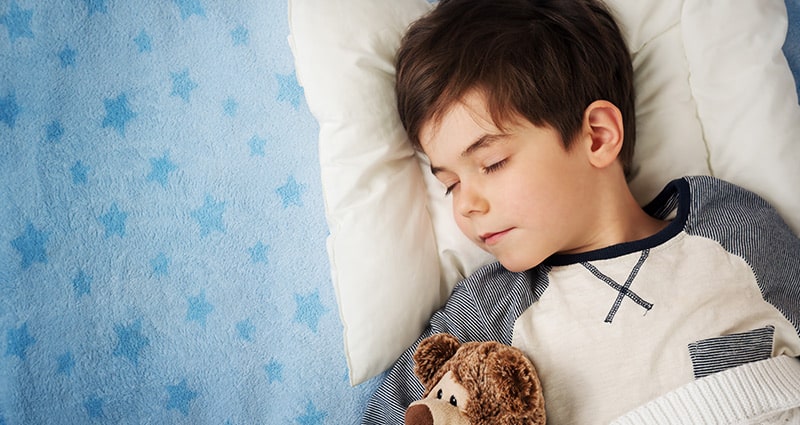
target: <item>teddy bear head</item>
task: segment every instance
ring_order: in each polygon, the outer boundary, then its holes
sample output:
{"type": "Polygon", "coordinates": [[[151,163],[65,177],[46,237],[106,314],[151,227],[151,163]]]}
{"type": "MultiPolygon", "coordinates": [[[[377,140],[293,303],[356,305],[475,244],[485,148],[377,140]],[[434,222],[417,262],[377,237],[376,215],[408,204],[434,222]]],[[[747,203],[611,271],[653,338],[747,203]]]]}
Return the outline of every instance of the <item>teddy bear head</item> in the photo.
{"type": "Polygon", "coordinates": [[[415,367],[414,372],[425,388],[423,398],[411,404],[406,412],[405,425],[463,424],[480,425],[496,424],[501,425],[528,425],[545,423],[544,402],[541,385],[533,365],[519,349],[495,342],[471,342],[460,344],[456,338],[448,334],[436,334],[421,341],[414,355],[415,367]]]}

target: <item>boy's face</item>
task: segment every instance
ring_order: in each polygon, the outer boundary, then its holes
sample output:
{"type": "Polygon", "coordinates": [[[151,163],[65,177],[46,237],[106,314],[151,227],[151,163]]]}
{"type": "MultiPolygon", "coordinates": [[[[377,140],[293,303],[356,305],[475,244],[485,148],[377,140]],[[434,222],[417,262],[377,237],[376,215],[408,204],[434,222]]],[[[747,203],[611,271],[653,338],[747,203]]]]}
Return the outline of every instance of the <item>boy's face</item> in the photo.
{"type": "Polygon", "coordinates": [[[510,271],[523,271],[537,265],[554,253],[576,252],[591,248],[586,244],[591,214],[582,203],[590,190],[586,184],[588,162],[578,149],[565,149],[558,132],[550,128],[537,127],[523,119],[502,131],[493,124],[482,96],[477,92],[471,92],[447,111],[437,125],[430,123],[423,127],[420,136],[423,149],[430,159],[433,173],[444,185],[452,199],[455,220],[462,232],[476,244],[493,255],[510,271]]]}

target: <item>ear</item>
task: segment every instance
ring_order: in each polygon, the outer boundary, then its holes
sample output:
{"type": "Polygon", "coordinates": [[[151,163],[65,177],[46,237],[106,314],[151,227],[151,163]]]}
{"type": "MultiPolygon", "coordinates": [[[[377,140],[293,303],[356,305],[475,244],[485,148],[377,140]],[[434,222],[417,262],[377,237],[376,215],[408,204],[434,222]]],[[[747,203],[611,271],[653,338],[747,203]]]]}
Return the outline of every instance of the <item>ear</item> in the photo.
{"type": "Polygon", "coordinates": [[[444,363],[452,357],[458,349],[459,345],[458,339],[449,334],[435,334],[421,341],[418,346],[413,357],[415,363],[414,372],[427,391],[436,382],[431,382],[444,363]]]}
{"type": "Polygon", "coordinates": [[[624,128],[621,111],[613,103],[603,100],[599,100],[590,104],[584,112],[583,125],[585,146],[588,150],[589,159],[592,165],[598,168],[604,168],[616,162],[622,148],[624,137],[624,128]]]}
{"type": "Polygon", "coordinates": [[[493,383],[493,391],[499,404],[509,411],[520,413],[528,413],[544,405],[541,387],[535,368],[522,353],[510,348],[493,352],[486,360],[487,382],[493,383]]]}

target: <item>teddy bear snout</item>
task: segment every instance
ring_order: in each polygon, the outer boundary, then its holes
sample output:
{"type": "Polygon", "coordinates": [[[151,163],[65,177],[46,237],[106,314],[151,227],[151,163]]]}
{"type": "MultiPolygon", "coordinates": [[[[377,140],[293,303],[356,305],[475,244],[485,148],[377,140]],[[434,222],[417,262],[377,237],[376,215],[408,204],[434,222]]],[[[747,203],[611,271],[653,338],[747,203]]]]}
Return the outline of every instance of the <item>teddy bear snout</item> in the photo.
{"type": "Polygon", "coordinates": [[[427,406],[423,404],[417,404],[411,406],[406,410],[404,423],[407,425],[434,425],[433,417],[431,412],[427,406]]]}

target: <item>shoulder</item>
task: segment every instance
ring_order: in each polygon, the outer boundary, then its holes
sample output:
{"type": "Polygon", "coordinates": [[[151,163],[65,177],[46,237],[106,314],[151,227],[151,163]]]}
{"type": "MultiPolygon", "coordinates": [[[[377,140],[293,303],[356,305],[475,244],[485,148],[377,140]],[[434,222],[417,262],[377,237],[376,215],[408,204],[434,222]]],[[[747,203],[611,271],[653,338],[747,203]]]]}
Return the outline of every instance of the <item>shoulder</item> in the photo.
{"type": "Polygon", "coordinates": [[[687,233],[710,237],[717,240],[734,237],[769,237],[787,233],[791,235],[791,231],[774,208],[765,200],[757,194],[734,184],[710,176],[684,177],[686,193],[682,194],[682,202],[688,201],[689,214],[686,225],[687,233]]]}
{"type": "Polygon", "coordinates": [[[512,272],[507,270],[498,262],[493,262],[478,269],[455,286],[452,298],[471,298],[481,303],[488,300],[495,304],[501,300],[509,298],[515,299],[535,297],[534,293],[544,289],[540,287],[545,284],[548,268],[541,266],[522,272],[512,272]]]}
{"type": "Polygon", "coordinates": [[[495,340],[503,343],[510,344],[514,322],[541,294],[547,286],[547,267],[539,267],[523,272],[510,272],[496,261],[480,268],[456,285],[444,308],[435,314],[435,318],[440,315],[446,317],[450,322],[459,318],[459,325],[473,327],[472,332],[482,329],[483,335],[472,334],[468,339],[480,339],[495,340]]]}
{"type": "Polygon", "coordinates": [[[772,209],[768,202],[755,193],[742,187],[718,178],[707,176],[693,176],[680,179],[687,185],[693,204],[693,208],[702,207],[708,209],[718,208],[722,206],[727,207],[736,207],[748,209],[757,208],[761,208],[772,209]]]}
{"type": "Polygon", "coordinates": [[[475,296],[475,294],[483,294],[493,297],[498,297],[508,292],[509,289],[523,287],[527,287],[532,275],[539,273],[539,269],[535,268],[526,272],[512,272],[506,269],[498,262],[495,261],[479,268],[456,285],[454,292],[463,292],[475,296]]]}
{"type": "MultiPolygon", "coordinates": [[[[762,286],[767,285],[792,286],[796,292],[800,286],[800,258],[797,254],[800,250],[800,239],[793,232],[769,203],[755,193],[727,182],[709,177],[692,177],[683,179],[689,191],[690,205],[685,228],[685,233],[715,240],[729,252],[745,259],[757,275],[762,286]]],[[[800,300],[800,291],[791,298],[800,300]]]]}

